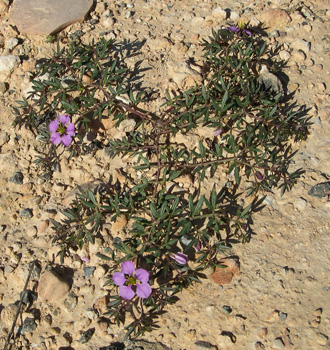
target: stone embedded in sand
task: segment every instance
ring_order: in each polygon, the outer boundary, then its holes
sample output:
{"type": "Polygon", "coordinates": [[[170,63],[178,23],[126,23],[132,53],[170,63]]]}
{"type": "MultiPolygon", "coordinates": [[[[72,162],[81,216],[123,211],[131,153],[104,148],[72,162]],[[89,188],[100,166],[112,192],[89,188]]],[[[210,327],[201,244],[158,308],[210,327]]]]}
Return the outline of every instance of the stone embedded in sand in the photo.
{"type": "Polygon", "coordinates": [[[290,16],[288,14],[285,10],[277,8],[276,9],[272,9],[268,10],[256,18],[260,21],[266,26],[267,31],[271,31],[275,29],[279,30],[283,30],[291,20],[290,16]]]}
{"type": "Polygon", "coordinates": [[[9,55],[5,56],[0,56],[0,82],[6,82],[8,79],[13,70],[19,65],[20,61],[19,57],[14,55],[9,55]]]}
{"type": "Polygon", "coordinates": [[[233,277],[239,270],[239,263],[236,259],[230,258],[225,258],[227,259],[223,259],[220,263],[226,267],[222,268],[216,267],[214,273],[211,274],[211,277],[214,282],[221,285],[230,283],[233,277]]]}
{"type": "Polygon", "coordinates": [[[56,302],[61,299],[65,297],[68,293],[70,289],[70,285],[53,271],[46,271],[41,277],[39,283],[38,290],[38,294],[40,298],[46,301],[51,302],[56,302]]]}
{"type": "Polygon", "coordinates": [[[14,0],[10,13],[10,21],[15,24],[21,33],[32,34],[49,35],[58,32],[71,24],[83,20],[93,4],[93,0],[56,0],[14,0]]]}

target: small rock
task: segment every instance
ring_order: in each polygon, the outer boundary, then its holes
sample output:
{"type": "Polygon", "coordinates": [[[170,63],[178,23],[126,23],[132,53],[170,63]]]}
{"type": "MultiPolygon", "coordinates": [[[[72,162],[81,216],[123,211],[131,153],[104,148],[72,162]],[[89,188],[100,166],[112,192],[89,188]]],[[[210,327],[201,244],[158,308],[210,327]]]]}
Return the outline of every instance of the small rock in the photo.
{"type": "Polygon", "coordinates": [[[260,342],[256,342],[255,345],[255,350],[261,350],[265,349],[265,346],[260,342]]]}
{"type": "Polygon", "coordinates": [[[49,220],[44,220],[46,221],[43,221],[38,225],[37,230],[39,234],[43,233],[49,226],[49,220]]]}
{"type": "Polygon", "coordinates": [[[222,268],[216,267],[214,273],[211,274],[211,277],[214,282],[221,285],[230,283],[233,277],[239,270],[239,262],[236,260],[231,258],[227,258],[220,261],[221,264],[225,266],[226,267],[222,268]]]}
{"type": "Polygon", "coordinates": [[[305,61],[306,57],[306,54],[301,50],[295,50],[292,52],[291,59],[294,62],[301,62],[305,61]]]}
{"type": "Polygon", "coordinates": [[[303,39],[299,40],[297,40],[293,42],[291,46],[295,49],[299,51],[300,50],[304,52],[306,55],[311,49],[311,43],[303,39]]]}
{"type": "Polygon", "coordinates": [[[22,33],[31,34],[49,35],[59,31],[71,24],[83,20],[93,4],[93,0],[81,0],[77,1],[73,0],[58,0],[54,2],[53,0],[15,0],[11,8],[10,15],[10,21],[17,26],[18,30],[22,33]]]}
{"type": "Polygon", "coordinates": [[[27,209],[22,209],[20,213],[20,216],[25,218],[29,219],[33,217],[33,213],[32,209],[26,208],[27,209]]]}
{"type": "Polygon", "coordinates": [[[322,333],[317,333],[316,336],[316,338],[319,344],[322,345],[327,345],[328,341],[328,336],[322,333]]]}
{"type": "Polygon", "coordinates": [[[208,349],[215,350],[219,349],[217,347],[205,341],[198,341],[194,343],[194,349],[199,350],[203,350],[208,349]]]}
{"type": "Polygon", "coordinates": [[[18,44],[19,42],[17,38],[10,38],[6,40],[5,45],[5,49],[9,51],[10,51],[15,48],[18,44]]]}
{"type": "Polygon", "coordinates": [[[212,16],[216,18],[218,18],[223,20],[227,18],[227,11],[222,9],[220,6],[216,7],[212,12],[212,16]]]}
{"type": "Polygon", "coordinates": [[[228,315],[232,312],[232,308],[229,306],[226,305],[222,306],[222,311],[227,315],[228,315]]]}
{"type": "Polygon", "coordinates": [[[41,277],[39,282],[38,291],[38,295],[44,300],[50,302],[56,302],[61,299],[65,297],[68,293],[70,289],[68,282],[64,280],[54,271],[46,271],[41,277]]]}
{"type": "Polygon", "coordinates": [[[279,312],[279,315],[282,322],[284,322],[287,318],[287,313],[279,312]]]}
{"type": "Polygon", "coordinates": [[[37,324],[34,319],[35,318],[25,318],[21,329],[20,332],[22,335],[26,333],[27,332],[32,332],[37,328],[37,324]]]}
{"type": "Polygon", "coordinates": [[[296,209],[300,211],[304,211],[307,205],[307,201],[303,198],[299,198],[295,200],[294,205],[296,209]]]}
{"type": "Polygon", "coordinates": [[[274,341],[273,346],[275,349],[284,349],[285,345],[282,339],[283,338],[278,337],[280,338],[276,338],[274,341]]]}
{"type": "Polygon", "coordinates": [[[330,182],[323,182],[325,183],[320,183],[311,187],[311,188],[308,192],[309,195],[319,198],[325,197],[329,195],[330,195],[330,182]]]}
{"type": "Polygon", "coordinates": [[[67,312],[72,312],[77,305],[78,301],[78,300],[77,296],[73,293],[69,293],[68,297],[64,300],[63,304],[67,312]]]}
{"type": "Polygon", "coordinates": [[[9,182],[11,182],[17,184],[23,184],[23,178],[24,178],[22,173],[21,171],[17,171],[13,176],[9,178],[9,182]]]}
{"type": "Polygon", "coordinates": [[[93,306],[96,309],[101,313],[104,313],[106,311],[109,300],[107,296],[103,296],[96,300],[96,301],[93,306]]]}
{"type": "Polygon", "coordinates": [[[96,268],[97,267],[84,267],[83,269],[84,273],[87,278],[91,278],[93,275],[96,268]]]}
{"type": "Polygon", "coordinates": [[[321,308],[319,308],[315,310],[314,313],[315,316],[321,316],[322,315],[323,309],[321,308]]]}
{"type": "Polygon", "coordinates": [[[90,308],[86,310],[84,310],[83,315],[83,316],[92,320],[96,320],[97,319],[99,315],[97,310],[90,308]]]}
{"type": "Polygon", "coordinates": [[[133,120],[135,119],[127,118],[126,119],[122,121],[118,127],[118,130],[122,132],[128,133],[134,131],[135,125],[136,127],[136,122],[133,120]]]}
{"type": "Polygon", "coordinates": [[[168,62],[168,76],[176,83],[179,88],[187,88],[195,86],[196,84],[201,82],[202,78],[201,74],[197,71],[191,68],[188,63],[184,62],[168,62]]]}
{"type": "Polygon", "coordinates": [[[19,65],[20,61],[19,57],[14,55],[8,55],[6,56],[0,56],[0,82],[7,82],[8,79],[10,75],[13,71],[19,65]]]}
{"type": "Polygon", "coordinates": [[[278,9],[272,9],[268,10],[259,16],[257,16],[258,20],[260,20],[266,26],[266,30],[271,31],[275,29],[279,30],[283,30],[287,25],[291,19],[287,12],[285,10],[277,8],[278,9]]]}
{"type": "Polygon", "coordinates": [[[278,77],[273,74],[274,73],[269,72],[268,68],[264,65],[263,64],[259,73],[259,79],[258,77],[259,82],[265,91],[269,91],[277,94],[279,93],[283,93],[283,89],[282,84],[278,77]]]}
{"type": "Polygon", "coordinates": [[[92,328],[88,330],[84,332],[83,331],[81,338],[80,337],[79,342],[83,344],[88,342],[91,339],[95,332],[95,328],[92,328]]]}

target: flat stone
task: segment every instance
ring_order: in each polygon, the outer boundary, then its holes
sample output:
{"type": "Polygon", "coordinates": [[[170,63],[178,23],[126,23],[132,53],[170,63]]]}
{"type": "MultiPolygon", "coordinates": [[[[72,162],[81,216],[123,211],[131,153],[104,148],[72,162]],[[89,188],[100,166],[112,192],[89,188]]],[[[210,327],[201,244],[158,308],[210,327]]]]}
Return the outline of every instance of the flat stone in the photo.
{"type": "Polygon", "coordinates": [[[49,302],[56,302],[61,299],[67,295],[70,289],[69,284],[65,281],[53,271],[46,271],[41,277],[39,283],[38,290],[38,294],[40,298],[49,302]]]}
{"type": "Polygon", "coordinates": [[[22,33],[29,34],[50,35],[60,31],[66,27],[78,21],[82,21],[90,9],[93,3],[93,0],[59,0],[55,1],[51,0],[14,0],[10,13],[10,21],[17,26],[18,30],[22,33]]]}
{"type": "Polygon", "coordinates": [[[330,182],[323,182],[325,183],[321,183],[317,184],[310,188],[310,189],[308,192],[308,194],[315,197],[320,198],[330,195],[330,182]]]}

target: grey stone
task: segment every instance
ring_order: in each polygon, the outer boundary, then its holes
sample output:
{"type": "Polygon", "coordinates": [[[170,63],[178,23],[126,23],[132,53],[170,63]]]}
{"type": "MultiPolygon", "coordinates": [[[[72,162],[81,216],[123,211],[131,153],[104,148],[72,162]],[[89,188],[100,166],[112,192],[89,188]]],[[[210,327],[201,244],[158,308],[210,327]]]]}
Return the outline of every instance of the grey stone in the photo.
{"type": "Polygon", "coordinates": [[[308,192],[308,194],[315,197],[320,198],[330,195],[330,182],[323,182],[325,183],[320,183],[311,187],[311,188],[308,192]]]}
{"type": "Polygon", "coordinates": [[[56,0],[14,0],[10,13],[10,21],[17,26],[18,29],[21,33],[47,35],[53,34],[78,21],[82,21],[90,9],[93,3],[93,0],[56,0]]]}
{"type": "Polygon", "coordinates": [[[93,275],[96,268],[97,267],[84,267],[83,269],[84,273],[87,278],[91,278],[93,275]]]}
{"type": "Polygon", "coordinates": [[[287,318],[287,313],[281,312],[280,311],[279,315],[282,322],[284,322],[287,318]]]}
{"type": "Polygon", "coordinates": [[[91,339],[95,332],[95,328],[92,328],[82,333],[82,335],[79,341],[79,342],[83,344],[88,342],[91,339]]]}
{"type": "Polygon", "coordinates": [[[27,209],[22,209],[20,213],[20,216],[23,217],[27,218],[29,219],[33,217],[33,214],[32,209],[26,208],[27,209]]]}
{"type": "Polygon", "coordinates": [[[25,334],[27,332],[32,332],[37,328],[37,324],[34,319],[35,318],[26,318],[23,323],[22,327],[20,331],[21,334],[25,334]]]}
{"type": "Polygon", "coordinates": [[[23,175],[21,171],[17,171],[13,176],[9,178],[9,182],[11,182],[17,184],[23,184],[23,175]]]}

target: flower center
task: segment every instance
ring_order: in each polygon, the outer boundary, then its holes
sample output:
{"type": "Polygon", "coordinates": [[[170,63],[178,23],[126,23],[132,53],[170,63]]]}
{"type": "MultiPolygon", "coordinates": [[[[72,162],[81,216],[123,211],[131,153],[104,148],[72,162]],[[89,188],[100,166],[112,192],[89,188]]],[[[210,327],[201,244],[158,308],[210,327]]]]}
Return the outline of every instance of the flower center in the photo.
{"type": "Polygon", "coordinates": [[[128,276],[127,279],[128,279],[125,284],[128,286],[131,285],[135,285],[136,283],[136,278],[132,277],[133,276],[128,276]]]}
{"type": "Polygon", "coordinates": [[[57,130],[57,132],[61,135],[63,135],[66,131],[66,129],[64,125],[60,122],[59,121],[59,126],[57,130]]]}

